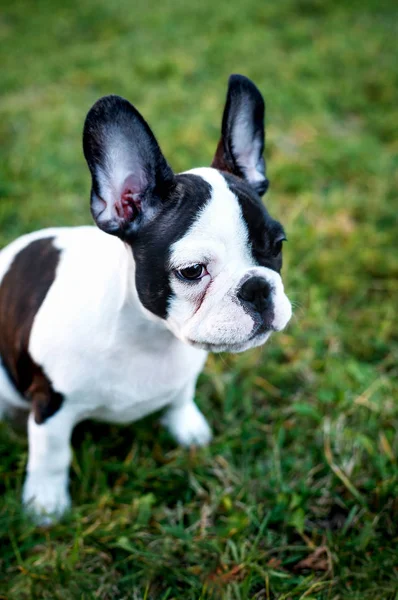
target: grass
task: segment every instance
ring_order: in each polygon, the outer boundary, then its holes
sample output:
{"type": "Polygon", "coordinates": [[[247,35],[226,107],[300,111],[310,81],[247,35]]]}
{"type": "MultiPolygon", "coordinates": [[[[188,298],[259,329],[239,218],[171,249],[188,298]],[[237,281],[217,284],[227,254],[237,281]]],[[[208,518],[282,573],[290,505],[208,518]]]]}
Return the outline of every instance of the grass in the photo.
{"type": "Polygon", "coordinates": [[[284,272],[287,289],[296,306],[294,322],[262,349],[235,356],[211,356],[197,388],[197,400],[216,432],[214,443],[206,450],[188,452],[176,447],[154,418],[124,428],[87,423],[76,429],[72,473],[73,511],[68,519],[50,530],[36,529],[22,516],[19,501],[27,454],[26,435],[2,423],[0,430],[0,598],[19,599],[247,600],[350,599],[392,600],[398,597],[397,361],[398,223],[398,107],[397,4],[385,1],[298,0],[170,2],[83,0],[64,3],[21,0],[4,2],[0,15],[0,247],[24,232],[47,226],[88,223],[89,176],[81,152],[81,127],[88,108],[101,94],[118,93],[131,99],[150,122],[168,159],[177,171],[209,163],[216,147],[227,78],[231,72],[242,72],[255,80],[267,99],[267,156],[272,189],[265,199],[270,212],[282,221],[288,233],[284,272]]]}

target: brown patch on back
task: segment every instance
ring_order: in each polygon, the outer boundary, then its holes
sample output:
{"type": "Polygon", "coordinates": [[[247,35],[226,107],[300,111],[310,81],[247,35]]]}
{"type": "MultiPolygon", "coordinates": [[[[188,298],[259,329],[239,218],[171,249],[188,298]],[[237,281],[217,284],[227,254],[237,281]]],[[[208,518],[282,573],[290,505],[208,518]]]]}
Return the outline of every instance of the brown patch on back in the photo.
{"type": "Polygon", "coordinates": [[[48,292],[54,280],[60,252],[53,246],[53,238],[47,238],[34,241],[24,248],[17,254],[0,284],[0,357],[12,382],[21,395],[32,402],[32,406],[36,423],[42,423],[59,409],[63,400],[62,395],[53,390],[51,382],[46,376],[41,367],[34,362],[29,353],[29,340],[34,319],[48,292]]]}

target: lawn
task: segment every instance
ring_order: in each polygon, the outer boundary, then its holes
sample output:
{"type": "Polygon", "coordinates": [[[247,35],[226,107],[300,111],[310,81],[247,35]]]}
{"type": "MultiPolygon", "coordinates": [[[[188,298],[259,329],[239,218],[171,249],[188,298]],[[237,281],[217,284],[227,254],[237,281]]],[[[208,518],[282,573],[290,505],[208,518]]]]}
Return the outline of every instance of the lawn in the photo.
{"type": "Polygon", "coordinates": [[[105,1],[2,0],[0,14],[0,248],[21,233],[48,226],[89,223],[89,176],[81,151],[81,130],[86,111],[99,96],[113,92],[129,98],[150,122],[168,159],[176,171],[210,164],[217,142],[227,79],[231,72],[243,73],[255,80],[267,101],[267,160],[271,189],[264,199],[271,214],[283,221],[289,240],[285,247],[284,280],[296,311],[291,325],[263,348],[238,355],[211,355],[198,385],[197,400],[215,431],[215,440],[207,450],[182,450],[159,428],[156,417],[125,427],[82,423],[75,432],[72,477],[73,512],[52,530],[36,529],[21,513],[20,496],[27,453],[26,434],[3,423],[0,427],[0,599],[265,600],[322,599],[392,600],[398,598],[398,383],[398,242],[398,60],[397,41],[398,5],[394,1],[320,0],[157,2],[138,0],[105,1]]]}

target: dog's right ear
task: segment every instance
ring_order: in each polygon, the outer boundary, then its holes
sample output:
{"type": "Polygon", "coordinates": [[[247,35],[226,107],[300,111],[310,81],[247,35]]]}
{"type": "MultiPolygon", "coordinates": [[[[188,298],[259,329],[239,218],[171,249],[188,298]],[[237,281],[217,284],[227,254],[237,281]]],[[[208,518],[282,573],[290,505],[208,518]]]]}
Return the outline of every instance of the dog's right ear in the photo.
{"type": "Polygon", "coordinates": [[[83,149],[92,177],[91,212],[99,228],[106,232],[125,239],[137,232],[142,225],[156,217],[174,185],[174,174],[165,159],[153,134],[147,123],[135,108],[125,99],[114,95],[104,97],[97,101],[87,115],[83,133],[83,149]]]}

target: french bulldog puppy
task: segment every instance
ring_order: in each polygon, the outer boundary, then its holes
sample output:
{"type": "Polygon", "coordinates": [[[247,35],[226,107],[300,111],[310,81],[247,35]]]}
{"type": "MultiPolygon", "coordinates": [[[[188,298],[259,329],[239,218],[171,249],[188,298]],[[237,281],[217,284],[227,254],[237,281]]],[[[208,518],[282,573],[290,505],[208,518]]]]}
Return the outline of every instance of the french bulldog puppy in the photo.
{"type": "Polygon", "coordinates": [[[48,524],[61,517],[70,505],[68,475],[71,458],[70,439],[75,424],[88,418],[117,423],[129,423],[164,408],[162,421],[180,445],[206,445],[212,437],[210,428],[194,401],[196,380],[203,367],[208,352],[239,352],[264,344],[273,332],[283,330],[291,316],[291,307],[281,280],[283,226],[269,215],[260,198],[268,188],[264,158],[264,100],[252,81],[240,75],[230,76],[220,140],[211,167],[197,168],[177,175],[172,171],[146,121],[128,101],[115,95],[102,98],[89,110],[84,126],[83,149],[92,176],[91,212],[97,227],[52,228],[25,235],[0,251],[0,407],[14,406],[28,410],[29,457],[22,501],[40,524],[48,524]]]}

